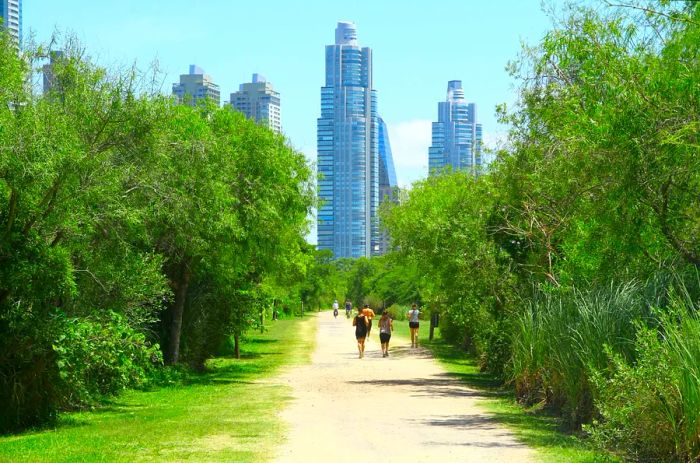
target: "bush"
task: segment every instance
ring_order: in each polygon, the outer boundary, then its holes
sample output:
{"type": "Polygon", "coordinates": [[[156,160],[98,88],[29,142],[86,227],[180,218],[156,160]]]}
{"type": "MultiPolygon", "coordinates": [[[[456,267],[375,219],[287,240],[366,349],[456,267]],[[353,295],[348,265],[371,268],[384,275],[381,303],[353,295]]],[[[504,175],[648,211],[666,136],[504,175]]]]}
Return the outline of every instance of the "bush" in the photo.
{"type": "Polygon", "coordinates": [[[403,321],[407,320],[406,313],[409,309],[408,307],[402,306],[398,304],[394,304],[386,309],[388,311],[389,315],[393,320],[398,321],[403,321]]]}
{"type": "Polygon", "coordinates": [[[515,385],[518,398],[527,403],[544,402],[555,410],[562,413],[568,427],[575,429],[590,421],[594,415],[593,396],[594,392],[591,385],[591,369],[604,370],[609,364],[604,348],[607,344],[610,351],[629,359],[634,355],[635,321],[644,317],[646,310],[639,285],[630,283],[585,292],[573,291],[559,293],[539,292],[528,307],[516,320],[513,341],[513,353],[509,378],[515,385]]]}
{"type": "Polygon", "coordinates": [[[598,393],[596,403],[602,418],[589,428],[593,436],[601,446],[613,448],[639,460],[648,461],[700,461],[700,320],[694,307],[689,309],[684,303],[677,301],[673,310],[658,315],[658,328],[641,327],[637,334],[636,343],[637,361],[633,364],[609,350],[608,354],[615,372],[607,378],[603,371],[596,374],[594,380],[598,393]]]}
{"type": "Polygon", "coordinates": [[[53,345],[61,390],[61,407],[72,408],[89,406],[104,398],[112,396],[126,388],[139,386],[146,382],[149,374],[156,365],[163,364],[159,346],[149,344],[143,334],[133,329],[122,315],[110,312],[103,319],[85,318],[64,318],[60,320],[61,330],[53,345]]]}
{"type": "Polygon", "coordinates": [[[10,432],[43,423],[51,423],[56,419],[60,397],[58,388],[59,380],[58,369],[56,365],[56,355],[52,348],[52,341],[57,330],[57,324],[52,320],[42,320],[34,311],[15,305],[12,309],[0,316],[0,361],[0,425],[0,433],[10,432]]]}

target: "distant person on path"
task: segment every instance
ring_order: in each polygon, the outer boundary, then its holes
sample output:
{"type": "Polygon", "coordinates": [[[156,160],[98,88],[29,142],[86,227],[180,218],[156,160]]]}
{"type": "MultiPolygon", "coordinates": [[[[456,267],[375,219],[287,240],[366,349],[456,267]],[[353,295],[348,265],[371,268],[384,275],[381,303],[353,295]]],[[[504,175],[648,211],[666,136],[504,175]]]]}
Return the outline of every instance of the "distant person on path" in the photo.
{"type": "Polygon", "coordinates": [[[412,347],[417,348],[418,344],[419,316],[420,312],[417,307],[417,304],[413,303],[411,310],[407,311],[407,316],[409,320],[409,328],[410,330],[412,347]]]}
{"type": "Polygon", "coordinates": [[[346,318],[350,318],[350,316],[352,308],[352,302],[348,300],[346,300],[345,305],[346,318]]]}
{"type": "Polygon", "coordinates": [[[338,313],[339,305],[337,300],[334,300],[333,305],[332,303],[333,313],[334,317],[337,317],[338,313]]]}
{"type": "Polygon", "coordinates": [[[393,321],[389,315],[387,310],[384,310],[379,321],[379,334],[382,352],[384,357],[388,357],[388,349],[389,343],[393,329],[393,321]]]}
{"type": "Polygon", "coordinates": [[[367,337],[369,337],[371,332],[372,326],[372,320],[375,316],[375,312],[370,308],[369,304],[365,304],[363,309],[362,312],[367,319],[368,321],[367,333],[367,337]]]}
{"type": "Polygon", "coordinates": [[[358,313],[353,319],[352,325],[355,326],[355,337],[356,337],[359,354],[359,358],[362,359],[364,355],[365,344],[365,340],[368,334],[368,323],[367,319],[363,313],[363,311],[358,305],[358,313]]]}

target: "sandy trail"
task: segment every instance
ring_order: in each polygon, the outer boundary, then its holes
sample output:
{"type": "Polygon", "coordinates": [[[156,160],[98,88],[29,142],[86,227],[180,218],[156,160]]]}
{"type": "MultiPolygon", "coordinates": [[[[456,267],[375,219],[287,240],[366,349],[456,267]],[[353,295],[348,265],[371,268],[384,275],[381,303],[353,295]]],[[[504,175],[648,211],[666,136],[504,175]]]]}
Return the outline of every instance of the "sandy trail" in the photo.
{"type": "Polygon", "coordinates": [[[363,360],[358,358],[351,321],[340,315],[336,320],[330,312],[322,312],[318,317],[317,345],[311,364],[289,370],[277,379],[293,388],[293,402],[281,415],[291,428],[287,441],[280,448],[277,462],[348,462],[369,461],[410,463],[415,462],[534,462],[534,452],[516,441],[510,432],[496,423],[493,418],[476,407],[482,393],[467,388],[446,373],[425,349],[413,349],[402,339],[392,339],[389,358],[382,358],[377,332],[376,321],[363,360]]]}

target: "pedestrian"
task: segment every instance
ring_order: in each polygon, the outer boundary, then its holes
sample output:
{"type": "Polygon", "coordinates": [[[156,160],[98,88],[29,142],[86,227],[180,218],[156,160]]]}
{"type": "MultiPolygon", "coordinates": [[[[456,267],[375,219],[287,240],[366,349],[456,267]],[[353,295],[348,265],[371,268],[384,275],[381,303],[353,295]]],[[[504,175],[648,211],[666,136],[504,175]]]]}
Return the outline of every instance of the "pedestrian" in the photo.
{"type": "Polygon", "coordinates": [[[346,318],[350,318],[352,307],[352,303],[350,300],[346,300],[345,305],[346,318]]]}
{"type": "Polygon", "coordinates": [[[362,359],[364,355],[365,345],[365,340],[367,336],[368,332],[367,328],[368,324],[367,319],[363,313],[362,309],[358,305],[358,313],[353,319],[352,325],[355,327],[355,337],[356,337],[359,355],[359,358],[362,359]]]}
{"type": "Polygon", "coordinates": [[[332,303],[333,313],[334,317],[337,318],[338,313],[339,305],[337,300],[334,300],[333,305],[332,303]]]}
{"type": "Polygon", "coordinates": [[[389,314],[387,310],[384,310],[379,321],[379,334],[381,346],[383,357],[388,357],[389,355],[388,351],[389,343],[393,329],[393,321],[389,314]]]}
{"type": "Polygon", "coordinates": [[[420,312],[418,309],[416,303],[412,303],[412,309],[407,312],[407,316],[409,320],[409,326],[411,338],[412,347],[417,349],[418,345],[418,341],[419,319],[420,312]]]}
{"type": "Polygon", "coordinates": [[[372,321],[375,316],[375,315],[374,311],[370,308],[369,304],[365,304],[363,309],[362,312],[364,314],[368,321],[367,336],[369,338],[371,332],[372,326],[372,321]]]}

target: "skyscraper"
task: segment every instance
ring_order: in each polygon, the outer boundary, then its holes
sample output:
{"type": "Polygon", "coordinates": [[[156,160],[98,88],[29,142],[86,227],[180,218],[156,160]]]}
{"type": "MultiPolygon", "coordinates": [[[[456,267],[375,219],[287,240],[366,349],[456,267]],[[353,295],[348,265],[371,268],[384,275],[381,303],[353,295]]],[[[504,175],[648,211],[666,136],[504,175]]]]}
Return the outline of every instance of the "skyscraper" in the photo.
{"type": "Polygon", "coordinates": [[[196,106],[201,101],[208,99],[212,100],[218,107],[220,104],[220,90],[218,85],[214,83],[209,75],[205,74],[203,69],[195,65],[190,65],[188,74],[180,75],[180,82],[172,84],[172,92],[177,98],[179,104],[186,103],[192,106],[196,106]]]}
{"type": "Polygon", "coordinates": [[[258,123],[268,127],[277,133],[281,133],[281,122],[280,99],[279,93],[275,91],[271,83],[267,82],[264,77],[257,73],[253,75],[251,83],[247,83],[239,85],[239,91],[230,94],[230,104],[237,110],[243,113],[249,118],[254,120],[258,123]]]}
{"type": "MultiPolygon", "coordinates": [[[[392,202],[398,202],[398,195],[396,175],[393,161],[393,157],[387,128],[383,119],[379,116],[378,121],[378,144],[379,166],[379,178],[378,182],[379,188],[379,199],[380,205],[387,201],[392,202]]],[[[388,233],[380,229],[378,243],[379,247],[378,254],[383,255],[388,251],[389,245],[389,240],[388,233]]]]}
{"type": "Polygon", "coordinates": [[[63,58],[65,54],[61,51],[50,51],[50,63],[43,65],[43,91],[44,95],[48,95],[51,91],[55,89],[57,84],[56,80],[55,71],[55,67],[63,58]]]}
{"type": "Polygon", "coordinates": [[[482,144],[482,126],[476,122],[476,105],[465,101],[461,80],[448,81],[447,97],[446,101],[438,103],[438,121],[432,123],[432,145],[429,149],[429,168],[431,176],[449,166],[454,170],[469,169],[476,171],[482,166],[481,148],[482,144]]]}
{"type": "Polygon", "coordinates": [[[377,211],[379,200],[379,172],[377,98],[372,81],[372,52],[370,48],[359,48],[355,24],[348,22],[339,22],[335,31],[335,44],[326,46],[325,55],[325,84],[321,89],[321,116],[317,121],[317,138],[320,206],[318,213],[318,249],[331,249],[336,258],[369,256],[379,254],[377,211]]]}
{"type": "Polygon", "coordinates": [[[23,32],[22,27],[22,0],[0,0],[0,17],[2,20],[3,27],[9,30],[10,34],[17,42],[21,49],[22,41],[22,36],[23,32]]]}

